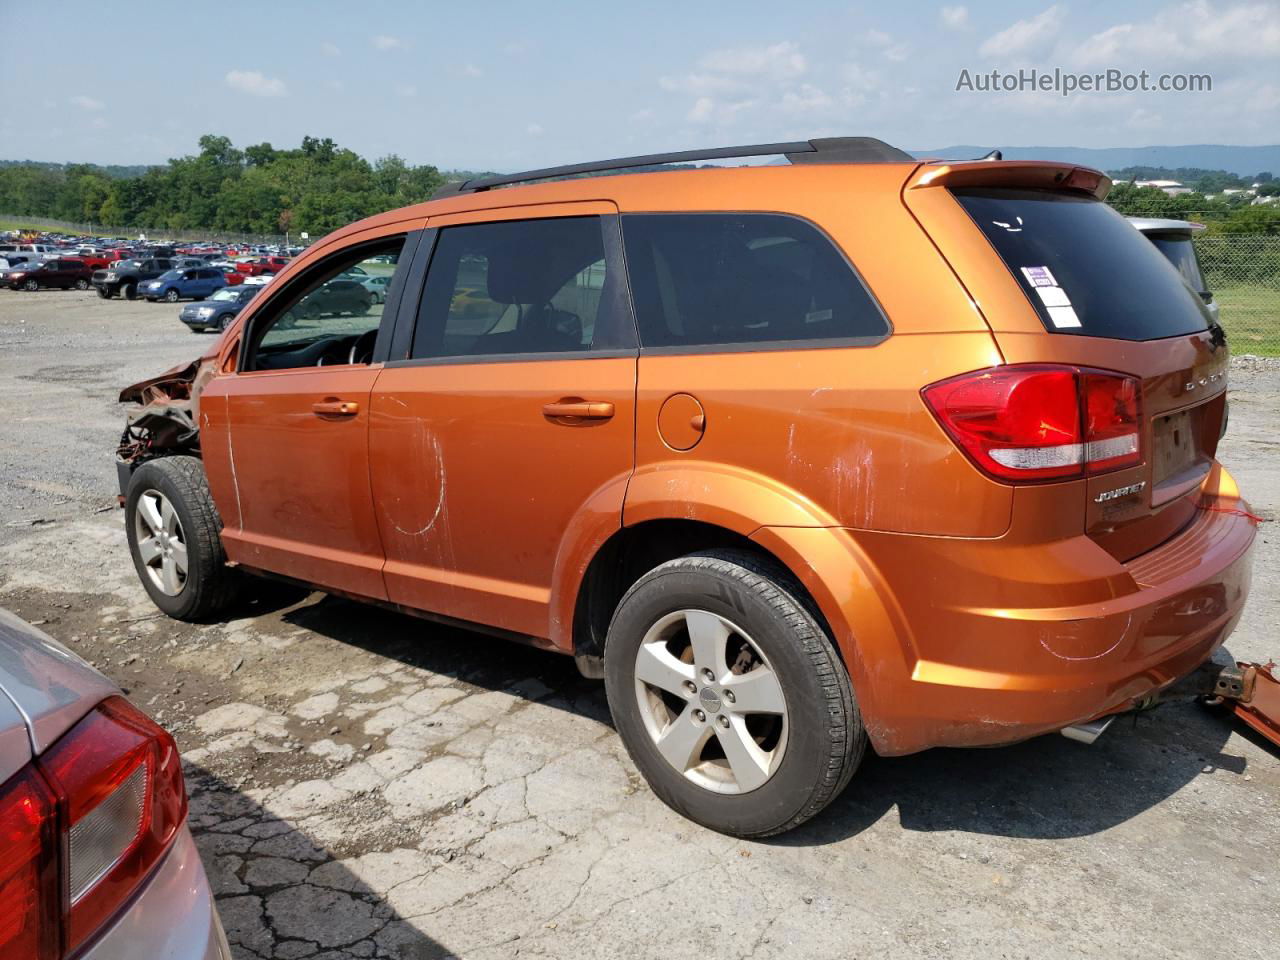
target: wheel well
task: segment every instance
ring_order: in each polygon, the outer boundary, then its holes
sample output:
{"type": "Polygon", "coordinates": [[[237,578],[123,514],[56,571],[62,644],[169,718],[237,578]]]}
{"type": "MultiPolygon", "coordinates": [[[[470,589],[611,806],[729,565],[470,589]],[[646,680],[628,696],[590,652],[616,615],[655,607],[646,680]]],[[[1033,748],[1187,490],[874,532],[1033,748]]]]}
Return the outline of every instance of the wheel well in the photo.
{"type": "MultiPolygon", "coordinates": [[[[700,521],[665,519],[649,521],[619,530],[597,552],[590,562],[579,589],[575,607],[573,632],[574,656],[580,670],[588,677],[603,677],[603,655],[607,631],[617,606],[628,589],[644,574],[663,563],[702,550],[730,547],[752,553],[788,570],[781,560],[754,541],[733,531],[700,521]]],[[[830,628],[812,597],[796,577],[791,576],[787,585],[830,635],[830,628]]]]}

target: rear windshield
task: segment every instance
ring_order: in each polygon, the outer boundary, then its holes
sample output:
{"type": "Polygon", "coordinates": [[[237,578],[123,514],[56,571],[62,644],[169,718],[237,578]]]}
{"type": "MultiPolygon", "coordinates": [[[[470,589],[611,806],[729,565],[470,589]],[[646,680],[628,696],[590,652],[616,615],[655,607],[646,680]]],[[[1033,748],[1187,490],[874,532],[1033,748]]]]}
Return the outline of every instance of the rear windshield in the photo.
{"type": "Polygon", "coordinates": [[[956,189],[954,195],[990,241],[1023,288],[1049,332],[1138,341],[1190,334],[1207,329],[1210,318],[1202,301],[1183,276],[1155,246],[1120,215],[1097,199],[1053,192],[1000,189],[956,189]]]}
{"type": "Polygon", "coordinates": [[[1150,233],[1146,236],[1157,248],[1180,272],[1192,288],[1198,292],[1208,292],[1197,258],[1191,237],[1184,234],[1168,234],[1150,233]]]}

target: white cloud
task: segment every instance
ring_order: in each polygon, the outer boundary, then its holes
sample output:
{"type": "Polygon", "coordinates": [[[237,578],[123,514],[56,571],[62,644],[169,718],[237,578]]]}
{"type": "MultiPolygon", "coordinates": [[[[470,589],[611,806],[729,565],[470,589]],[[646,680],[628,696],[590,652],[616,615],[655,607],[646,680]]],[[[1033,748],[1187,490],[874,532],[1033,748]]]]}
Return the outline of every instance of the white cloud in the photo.
{"type": "Polygon", "coordinates": [[[710,52],[699,59],[693,72],[681,76],[660,78],[660,84],[667,90],[689,93],[699,97],[747,91],[768,84],[788,81],[804,74],[807,69],[806,59],[793,42],[781,42],[768,46],[725,49],[710,52]]]}
{"type": "Polygon", "coordinates": [[[704,70],[709,72],[745,76],[768,76],[778,78],[788,78],[802,75],[807,67],[806,60],[793,42],[781,42],[770,46],[738,48],[714,51],[703,57],[699,65],[704,70]]]}
{"type": "Polygon", "coordinates": [[[908,44],[904,43],[897,43],[884,50],[884,56],[888,59],[895,62],[900,62],[906,60],[910,53],[910,48],[908,44]]]}
{"type": "Polygon", "coordinates": [[[714,112],[715,106],[715,101],[709,97],[700,97],[694,103],[687,115],[687,119],[692,122],[704,122],[710,119],[714,112]]]}
{"type": "Polygon", "coordinates": [[[865,42],[873,46],[882,47],[888,46],[893,42],[893,38],[887,33],[873,28],[866,31],[864,38],[865,42]]]}
{"type": "Polygon", "coordinates": [[[943,6],[940,11],[940,17],[943,23],[947,28],[957,30],[966,28],[968,24],[968,9],[964,6],[943,6]]]}
{"type": "Polygon", "coordinates": [[[1059,6],[1055,5],[1048,8],[1036,17],[1018,21],[987,39],[978,50],[983,57],[997,57],[1017,55],[1044,44],[1056,35],[1063,22],[1063,11],[1059,6]]]}
{"type": "Polygon", "coordinates": [[[1075,47],[1072,56],[1073,62],[1085,65],[1109,65],[1133,57],[1157,57],[1164,61],[1233,60],[1240,58],[1270,58],[1280,56],[1280,10],[1274,4],[1244,3],[1216,7],[1205,0],[1194,1],[1169,7],[1138,23],[1121,23],[1094,34],[1075,47]]]}
{"type": "Polygon", "coordinates": [[[371,42],[374,47],[379,50],[387,50],[398,49],[404,46],[401,39],[390,35],[380,34],[372,37],[371,42]]]}
{"type": "Polygon", "coordinates": [[[336,44],[329,42],[323,42],[320,46],[321,53],[330,57],[337,57],[341,55],[341,50],[336,44]]]}
{"type": "Polygon", "coordinates": [[[484,76],[484,71],[473,63],[467,63],[463,68],[463,72],[466,77],[478,78],[484,76]]]}
{"type": "Polygon", "coordinates": [[[531,136],[541,136],[544,132],[543,127],[537,123],[529,123],[526,127],[526,133],[531,136]]]}
{"type": "Polygon", "coordinates": [[[282,97],[288,95],[287,87],[280,78],[269,77],[258,71],[231,70],[225,76],[225,82],[228,87],[239,92],[256,96],[267,97],[282,97]]]}
{"type": "Polygon", "coordinates": [[[94,111],[99,111],[105,108],[104,102],[82,95],[78,95],[70,98],[68,102],[85,110],[94,111]]]}
{"type": "Polygon", "coordinates": [[[806,114],[825,111],[831,107],[833,103],[832,98],[820,88],[806,83],[793,90],[786,91],[780,101],[780,106],[784,112],[792,114],[806,114]]]}

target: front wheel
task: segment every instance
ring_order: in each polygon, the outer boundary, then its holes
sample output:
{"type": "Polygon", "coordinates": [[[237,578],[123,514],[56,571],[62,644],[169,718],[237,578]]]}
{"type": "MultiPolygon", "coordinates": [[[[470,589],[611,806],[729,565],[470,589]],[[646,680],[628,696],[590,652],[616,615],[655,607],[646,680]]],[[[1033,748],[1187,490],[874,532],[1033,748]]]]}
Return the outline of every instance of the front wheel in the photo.
{"type": "Polygon", "coordinates": [[[97,292],[98,296],[103,299],[111,299],[112,294],[108,288],[104,287],[98,287],[97,292]]]}
{"type": "Polygon", "coordinates": [[[164,300],[169,303],[175,303],[179,301],[180,297],[178,290],[171,288],[164,293],[164,300]]]}
{"type": "Polygon", "coordinates": [[[37,281],[33,279],[28,279],[23,285],[23,289],[30,292],[34,292],[39,289],[39,285],[37,281]]]}
{"type": "Polygon", "coordinates": [[[229,606],[233,593],[233,572],[228,566],[220,537],[221,523],[210,493],[201,461],[190,456],[175,456],[148,461],[137,468],[131,478],[126,499],[126,527],[128,543],[136,571],[146,592],[159,609],[173,618],[186,621],[203,621],[229,606]]]}
{"type": "Polygon", "coordinates": [[[843,789],[861,760],[866,738],[847,672],[829,638],[786,569],[746,551],[717,550],[693,554],[665,563],[641,577],[624,596],[610,624],[605,650],[605,681],[615,725],[637,767],[659,798],[684,816],[717,831],[743,837],[763,837],[789,830],[818,813],[843,789]]]}
{"type": "Polygon", "coordinates": [[[235,316],[232,314],[227,313],[220,316],[217,323],[217,329],[220,331],[224,331],[229,328],[234,320],[235,316]]]}
{"type": "Polygon", "coordinates": [[[137,289],[136,284],[129,283],[122,286],[122,294],[125,299],[131,301],[137,299],[137,289]]]}

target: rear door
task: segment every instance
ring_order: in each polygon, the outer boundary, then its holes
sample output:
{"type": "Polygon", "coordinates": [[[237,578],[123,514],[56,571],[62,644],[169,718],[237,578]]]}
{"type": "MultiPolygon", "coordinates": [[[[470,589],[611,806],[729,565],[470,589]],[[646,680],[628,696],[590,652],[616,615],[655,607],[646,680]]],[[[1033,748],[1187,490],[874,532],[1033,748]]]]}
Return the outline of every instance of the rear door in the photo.
{"type": "Polygon", "coordinates": [[[553,577],[561,547],[583,521],[620,524],[623,494],[632,469],[637,348],[623,277],[616,209],[607,203],[571,203],[432,218],[436,242],[411,338],[378,376],[371,400],[370,459],[374,502],[387,560],[384,573],[391,601],[537,638],[553,635],[549,617],[553,577]]]}
{"type": "Polygon", "coordinates": [[[1064,363],[1125,373],[1141,380],[1141,465],[1041,489],[1039,496],[1050,496],[1055,488],[1080,511],[1085,532],[1120,560],[1129,560],[1173,536],[1193,518],[1199,486],[1211,470],[1225,417],[1228,351],[1222,338],[1210,329],[1211,318],[1199,294],[1161,253],[1116,212],[1086,191],[1001,186],[994,183],[907,194],[982,308],[1007,363],[1064,363]]]}

